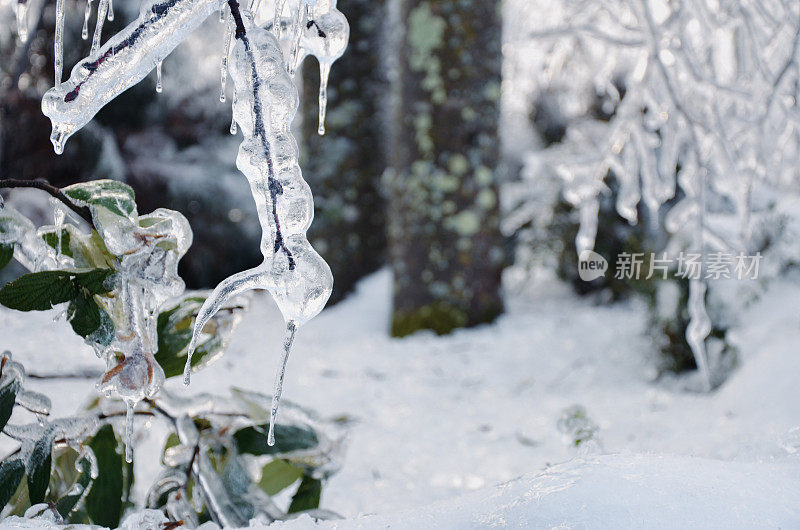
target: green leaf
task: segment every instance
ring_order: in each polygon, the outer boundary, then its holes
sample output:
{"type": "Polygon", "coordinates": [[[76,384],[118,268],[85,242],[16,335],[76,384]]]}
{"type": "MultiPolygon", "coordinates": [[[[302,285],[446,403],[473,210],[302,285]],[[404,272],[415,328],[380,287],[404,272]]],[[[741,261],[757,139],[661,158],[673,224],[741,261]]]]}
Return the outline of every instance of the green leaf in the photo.
{"type": "Polygon", "coordinates": [[[37,504],[44,501],[50,479],[52,463],[52,455],[54,436],[52,431],[48,431],[40,439],[35,442],[33,450],[28,460],[27,467],[27,477],[29,498],[31,505],[37,504]]]}
{"type": "Polygon", "coordinates": [[[92,480],[91,475],[91,465],[88,458],[84,457],[79,461],[80,469],[80,474],[69,489],[67,494],[63,496],[57,501],[56,506],[57,510],[64,519],[72,512],[77,504],[84,495],[92,480]],[[69,493],[75,491],[75,493],[69,493]]]}
{"type": "Polygon", "coordinates": [[[0,431],[4,428],[12,414],[16,396],[20,389],[20,383],[18,379],[14,378],[0,388],[0,431]]]}
{"type": "Polygon", "coordinates": [[[128,217],[136,214],[135,196],[132,188],[124,183],[112,180],[96,180],[76,184],[64,188],[63,192],[70,198],[80,203],[88,205],[91,209],[101,207],[119,216],[128,217]]]}
{"type": "Polygon", "coordinates": [[[307,475],[305,475],[297,491],[294,495],[288,509],[287,513],[295,513],[315,509],[319,507],[320,501],[322,484],[319,479],[315,479],[307,475]]]}
{"type": "Polygon", "coordinates": [[[72,251],[70,244],[71,239],[70,232],[66,227],[62,227],[58,228],[54,228],[50,231],[42,233],[41,236],[45,243],[53,249],[58,250],[60,246],[60,252],[62,254],[69,257],[74,257],[72,251]],[[59,230],[60,232],[60,245],[59,244],[59,230]]]}
{"type": "Polygon", "coordinates": [[[16,491],[25,473],[25,465],[20,459],[7,460],[0,464],[0,510],[4,508],[16,491]]]}
{"type": "Polygon", "coordinates": [[[69,304],[67,310],[67,318],[74,332],[82,337],[86,337],[98,329],[101,325],[101,309],[91,296],[86,296],[79,294],[69,304]]]}
{"type": "Polygon", "coordinates": [[[274,496],[278,493],[294,483],[303,475],[303,470],[281,459],[276,459],[264,466],[262,470],[262,477],[258,484],[261,489],[270,496],[274,496]]]}
{"type": "Polygon", "coordinates": [[[14,245],[5,243],[0,245],[0,271],[7,266],[13,257],[14,249],[14,245]]]}
{"type": "Polygon", "coordinates": [[[41,311],[50,309],[55,305],[67,302],[77,295],[77,289],[71,281],[71,274],[65,271],[44,271],[26,274],[7,284],[0,291],[0,304],[12,309],[23,311],[41,311]]]}
{"type": "MultiPolygon", "coordinates": [[[[157,321],[158,350],[154,357],[164,371],[167,378],[182,375],[196,317],[205,300],[204,296],[187,296],[175,306],[159,314],[157,321]]],[[[206,325],[205,331],[211,336],[198,345],[192,358],[192,367],[203,365],[222,353],[238,317],[231,318],[231,314],[245,309],[235,303],[224,306],[206,325]]]]}
{"type": "Polygon", "coordinates": [[[67,270],[45,271],[26,274],[7,284],[0,291],[0,304],[19,311],[48,310],[58,304],[67,302],[80,295],[107,293],[113,289],[115,273],[112,269],[92,269],[88,270],[67,270]]]}
{"type": "Polygon", "coordinates": [[[97,459],[99,473],[85,500],[85,506],[92,523],[111,528],[116,528],[119,524],[123,506],[123,458],[118,449],[118,442],[112,427],[104,424],[98,431],[89,444],[97,459]]]}
{"type": "Polygon", "coordinates": [[[170,448],[178,446],[181,444],[179,436],[173,432],[168,435],[161,455],[161,461],[162,465],[166,465],[164,461],[164,456],[165,458],[166,453],[170,448]]]}
{"type": "Polygon", "coordinates": [[[288,453],[294,451],[310,449],[316,447],[319,441],[314,431],[309,428],[277,424],[275,428],[275,446],[269,446],[267,442],[268,423],[257,427],[252,426],[241,429],[234,434],[234,439],[240,452],[256,455],[264,455],[288,453]]]}

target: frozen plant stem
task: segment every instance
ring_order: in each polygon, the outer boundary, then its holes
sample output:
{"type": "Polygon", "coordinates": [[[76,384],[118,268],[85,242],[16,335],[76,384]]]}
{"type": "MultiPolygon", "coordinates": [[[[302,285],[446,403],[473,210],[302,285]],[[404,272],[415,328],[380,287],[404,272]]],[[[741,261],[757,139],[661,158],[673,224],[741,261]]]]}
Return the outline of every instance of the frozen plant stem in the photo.
{"type": "Polygon", "coordinates": [[[37,180],[1,179],[0,180],[0,188],[35,188],[46,192],[67,206],[89,224],[93,229],[94,226],[89,207],[79,206],[74,203],[58,188],[44,181],[37,180]]]}

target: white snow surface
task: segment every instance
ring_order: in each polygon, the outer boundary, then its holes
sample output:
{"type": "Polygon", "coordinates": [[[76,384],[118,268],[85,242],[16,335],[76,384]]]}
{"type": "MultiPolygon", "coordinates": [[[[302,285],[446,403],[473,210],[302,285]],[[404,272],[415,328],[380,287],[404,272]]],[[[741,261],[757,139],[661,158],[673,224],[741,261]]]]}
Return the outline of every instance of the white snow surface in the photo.
{"type": "MultiPolygon", "coordinates": [[[[733,339],[740,352],[740,365],[724,385],[712,394],[687,393],[685,378],[655,381],[651,345],[644,336],[645,310],[634,302],[597,307],[546,275],[526,287],[508,288],[506,313],[496,323],[439,337],[425,332],[403,339],[388,338],[391,284],[389,272],[382,271],[364,280],[352,296],[322,313],[299,332],[286,377],[285,398],[317,410],[321,416],[352,418],[344,468],[325,485],[321,507],[343,514],[349,520],[323,524],[339,527],[462,527],[494,525],[579,528],[660,527],[800,527],[800,435],[789,432],[800,425],[800,364],[796,359],[800,335],[800,285],[786,280],[774,283],[745,313],[733,339]],[[565,441],[555,426],[563,409],[581,404],[598,428],[598,446],[592,454],[580,454],[565,441]]],[[[231,385],[269,393],[280,355],[281,315],[267,295],[257,295],[223,359],[195,376],[188,390],[177,377],[166,384],[175,393],[226,392],[231,385]]],[[[9,349],[30,371],[47,372],[103,368],[63,321],[52,323],[53,313],[19,313],[0,309],[0,349],[9,349]]],[[[157,469],[166,430],[159,423],[139,424],[137,419],[136,494],[142,497],[157,469]]],[[[54,416],[70,414],[94,391],[88,380],[29,381],[30,388],[52,396],[54,416]]],[[[309,518],[283,523],[289,528],[308,526],[309,518]]]]}

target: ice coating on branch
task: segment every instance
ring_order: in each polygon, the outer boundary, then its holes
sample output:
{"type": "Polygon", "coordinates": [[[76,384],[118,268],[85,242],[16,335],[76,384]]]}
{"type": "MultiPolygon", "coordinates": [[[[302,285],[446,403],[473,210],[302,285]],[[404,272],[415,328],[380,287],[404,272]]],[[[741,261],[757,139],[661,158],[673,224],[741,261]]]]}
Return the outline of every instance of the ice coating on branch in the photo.
{"type": "MultiPolygon", "coordinates": [[[[191,363],[191,355],[206,323],[225,303],[231,296],[256,288],[266,289],[272,294],[286,322],[289,336],[293,336],[294,330],[321,311],[330,296],[333,280],[329,267],[310,245],[305,235],[313,217],[313,203],[310,190],[303,178],[298,162],[298,147],[289,127],[299,105],[297,91],[288,74],[279,42],[270,32],[254,25],[248,12],[244,16],[246,35],[237,38],[232,50],[229,65],[235,89],[234,117],[244,136],[237,159],[237,166],[249,180],[262,228],[261,250],[265,261],[256,268],[236,274],[223,281],[206,300],[197,317],[186,365],[185,378],[188,385],[191,363]]],[[[284,348],[284,366],[291,348],[291,337],[284,348]]],[[[277,388],[283,381],[279,374],[277,388]]]]}
{"type": "Polygon", "coordinates": [[[53,127],[51,138],[56,153],[60,154],[67,139],[87,123],[106,104],[126,89],[140,81],[184,39],[212,13],[220,8],[220,0],[155,0],[144,5],[139,18],[107,41],[97,52],[78,62],[72,71],[70,78],[59,87],[55,87],[47,92],[42,99],[42,111],[51,120],[53,127]]]}
{"type": "MultiPolygon", "coordinates": [[[[98,389],[108,395],[116,395],[126,402],[126,459],[132,459],[131,445],[134,406],[141,400],[154,397],[163,384],[165,377],[162,369],[154,357],[158,347],[155,320],[158,309],[165,301],[184,292],[184,284],[177,272],[178,262],[191,245],[192,234],[187,221],[180,213],[171,210],[159,209],[146,216],[137,216],[138,228],[133,231],[134,237],[133,247],[122,251],[118,268],[115,303],[122,313],[121,322],[117,322],[114,339],[105,353],[109,368],[98,384],[98,389]]],[[[112,234],[109,238],[110,246],[123,249],[132,242],[127,240],[115,242],[112,234]]]]}
{"type": "MultiPolygon", "coordinates": [[[[72,446],[80,446],[80,441],[93,434],[98,425],[98,419],[93,416],[67,417],[49,421],[50,401],[46,396],[23,388],[25,381],[25,371],[23,366],[12,359],[11,353],[6,351],[0,355],[0,388],[9,385],[17,385],[16,403],[37,415],[37,422],[23,425],[7,423],[2,431],[7,435],[21,444],[18,458],[30,465],[35,453],[37,443],[41,444],[44,438],[46,445],[52,445],[54,440],[72,446]]],[[[81,452],[91,463],[95,455],[87,456],[92,451],[87,448],[81,452]]]]}

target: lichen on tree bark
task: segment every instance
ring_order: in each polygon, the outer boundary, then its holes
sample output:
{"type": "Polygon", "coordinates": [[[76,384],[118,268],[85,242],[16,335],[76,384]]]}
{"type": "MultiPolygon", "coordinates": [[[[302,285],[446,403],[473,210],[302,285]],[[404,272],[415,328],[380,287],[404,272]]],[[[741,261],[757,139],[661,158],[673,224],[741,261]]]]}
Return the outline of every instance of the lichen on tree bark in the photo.
{"type": "Polygon", "coordinates": [[[499,227],[497,172],[499,157],[498,131],[502,56],[500,1],[426,0],[403,0],[400,15],[406,29],[399,42],[399,77],[397,115],[392,154],[392,168],[386,180],[390,196],[388,223],[390,258],[394,274],[394,309],[391,334],[399,337],[425,328],[443,334],[458,328],[492,321],[503,309],[500,293],[500,276],[505,259],[499,227]]]}

